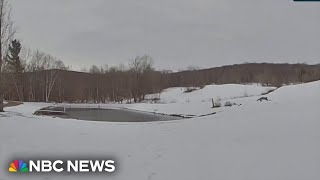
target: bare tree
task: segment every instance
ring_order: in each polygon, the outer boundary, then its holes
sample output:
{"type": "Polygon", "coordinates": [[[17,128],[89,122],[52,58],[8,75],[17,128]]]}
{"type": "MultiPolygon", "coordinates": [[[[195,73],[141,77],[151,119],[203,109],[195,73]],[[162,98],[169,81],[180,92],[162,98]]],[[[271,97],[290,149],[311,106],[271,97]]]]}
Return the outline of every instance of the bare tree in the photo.
{"type": "Polygon", "coordinates": [[[20,55],[21,62],[23,67],[27,67],[27,63],[31,60],[32,56],[32,50],[30,48],[26,48],[22,47],[20,55]]]}
{"type": "Polygon", "coordinates": [[[44,59],[44,66],[45,70],[47,70],[45,74],[45,101],[48,102],[53,88],[55,84],[61,70],[66,70],[68,69],[61,60],[55,58],[49,55],[46,55],[44,59]]]}
{"type": "Polygon", "coordinates": [[[38,86],[42,85],[42,80],[41,82],[42,76],[38,76],[40,75],[39,71],[44,70],[43,64],[43,60],[46,55],[46,54],[38,50],[34,51],[36,52],[30,53],[32,55],[28,55],[28,60],[29,58],[32,59],[28,62],[27,63],[25,71],[29,73],[29,75],[27,79],[29,86],[28,93],[29,101],[37,101],[36,95],[39,90],[38,86]]]}
{"type": "Polygon", "coordinates": [[[12,40],[15,33],[15,28],[13,22],[11,18],[11,8],[7,0],[0,0],[0,30],[1,28],[0,39],[0,112],[3,112],[3,99],[4,95],[3,80],[3,74],[2,74],[4,66],[4,57],[5,57],[7,53],[10,40],[12,40]]]}
{"type": "Polygon", "coordinates": [[[35,96],[36,92],[41,91],[38,89],[42,89],[43,95],[41,99],[45,99],[42,101],[48,102],[50,98],[53,88],[59,77],[61,69],[62,70],[66,70],[68,69],[61,60],[38,50],[33,53],[31,60],[28,64],[26,68],[28,72],[31,72],[29,76],[30,90],[30,95],[32,100],[35,101],[35,96]]]}
{"type": "Polygon", "coordinates": [[[143,100],[145,95],[145,90],[144,86],[148,84],[147,83],[145,80],[147,73],[154,70],[152,66],[153,66],[153,61],[151,57],[147,55],[141,56],[143,57],[138,56],[133,60],[132,61],[129,65],[130,68],[134,78],[131,80],[132,82],[131,92],[135,102],[137,102],[143,100]]]}
{"type": "Polygon", "coordinates": [[[99,74],[104,73],[100,71],[102,70],[97,66],[96,65],[92,65],[89,71],[90,73],[95,74],[99,74]]]}
{"type": "Polygon", "coordinates": [[[129,65],[131,69],[135,72],[140,74],[148,70],[153,70],[153,61],[152,57],[148,56],[149,55],[145,55],[141,57],[139,56],[137,56],[129,65]]]}

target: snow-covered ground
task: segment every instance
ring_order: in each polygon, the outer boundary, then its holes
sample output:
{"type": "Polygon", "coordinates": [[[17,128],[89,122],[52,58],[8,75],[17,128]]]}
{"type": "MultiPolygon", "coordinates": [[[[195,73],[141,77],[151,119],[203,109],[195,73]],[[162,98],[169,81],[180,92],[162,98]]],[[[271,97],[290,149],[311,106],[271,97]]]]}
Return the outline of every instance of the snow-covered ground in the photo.
{"type": "Polygon", "coordinates": [[[266,95],[272,101],[262,102],[255,101],[268,89],[257,86],[255,90],[250,89],[254,86],[235,85],[209,86],[201,90],[186,94],[175,88],[161,94],[161,98],[169,104],[162,104],[100,105],[102,107],[125,108],[170,114],[186,114],[201,115],[217,111],[216,115],[167,122],[127,123],[92,122],[33,116],[33,111],[49,105],[44,103],[26,103],[20,106],[7,108],[7,112],[0,114],[0,180],[15,179],[90,179],[171,180],[192,180],[196,179],[207,180],[211,179],[226,180],[320,180],[320,81],[304,84],[286,86],[266,95]],[[72,157],[76,156],[85,157],[90,156],[115,157],[117,161],[117,172],[111,176],[105,176],[99,175],[67,176],[52,174],[43,174],[38,176],[14,175],[8,173],[8,162],[19,157],[72,157]],[[221,97],[223,102],[230,101],[243,105],[224,108],[212,109],[210,99],[221,97]],[[235,98],[243,95],[252,97],[235,98]]]}

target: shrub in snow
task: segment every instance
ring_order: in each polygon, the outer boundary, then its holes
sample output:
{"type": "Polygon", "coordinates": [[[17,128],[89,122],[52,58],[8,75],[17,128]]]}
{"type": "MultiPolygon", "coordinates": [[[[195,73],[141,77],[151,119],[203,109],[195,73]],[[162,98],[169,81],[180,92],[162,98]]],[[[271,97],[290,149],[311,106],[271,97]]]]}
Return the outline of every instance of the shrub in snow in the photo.
{"type": "Polygon", "coordinates": [[[266,97],[262,97],[260,98],[256,101],[260,101],[260,102],[264,101],[268,101],[270,100],[266,97]]]}
{"type": "Polygon", "coordinates": [[[224,106],[227,107],[231,107],[233,104],[229,101],[227,101],[224,106]]]}
{"type": "Polygon", "coordinates": [[[214,103],[214,107],[216,107],[217,108],[222,106],[220,101],[218,101],[214,103]]]}
{"type": "Polygon", "coordinates": [[[212,108],[218,108],[222,106],[221,103],[220,99],[216,100],[212,99],[212,108]]]}
{"type": "Polygon", "coordinates": [[[260,94],[262,95],[266,95],[276,90],[274,89],[270,89],[265,92],[260,94]]]}
{"type": "Polygon", "coordinates": [[[184,92],[185,93],[189,93],[194,91],[199,90],[199,88],[191,87],[187,87],[184,92]]]}
{"type": "Polygon", "coordinates": [[[215,101],[221,102],[219,101],[221,101],[221,97],[219,96],[217,97],[216,97],[215,101]]]}
{"type": "Polygon", "coordinates": [[[154,103],[159,103],[160,102],[160,98],[153,98],[152,101],[154,103]]]}

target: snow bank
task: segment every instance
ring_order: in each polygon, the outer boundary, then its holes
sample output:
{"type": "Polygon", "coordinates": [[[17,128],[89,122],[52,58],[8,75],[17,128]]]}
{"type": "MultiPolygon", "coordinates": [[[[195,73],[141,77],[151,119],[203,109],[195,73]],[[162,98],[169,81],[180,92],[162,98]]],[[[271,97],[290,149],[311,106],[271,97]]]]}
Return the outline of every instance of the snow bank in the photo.
{"type": "Polygon", "coordinates": [[[294,85],[284,86],[273,92],[268,95],[269,98],[275,100],[273,101],[282,102],[296,102],[309,101],[318,102],[319,105],[320,103],[320,81],[314,81],[316,82],[312,82],[303,84],[294,85]]]}

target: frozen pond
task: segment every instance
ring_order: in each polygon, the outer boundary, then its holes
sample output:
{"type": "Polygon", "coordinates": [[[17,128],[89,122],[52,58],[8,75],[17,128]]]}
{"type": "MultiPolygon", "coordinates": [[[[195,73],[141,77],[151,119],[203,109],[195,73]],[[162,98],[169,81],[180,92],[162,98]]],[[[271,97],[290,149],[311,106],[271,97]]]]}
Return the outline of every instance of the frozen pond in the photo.
{"type": "Polygon", "coordinates": [[[46,115],[58,117],[68,119],[73,119],[93,121],[97,121],[118,122],[143,122],[162,121],[166,121],[182,119],[181,117],[172,116],[141,112],[137,111],[122,109],[109,109],[87,108],[66,108],[64,113],[59,113],[64,111],[64,107],[48,107],[36,112],[35,114],[42,115],[46,115]],[[49,111],[53,111],[49,113],[49,111]]]}

